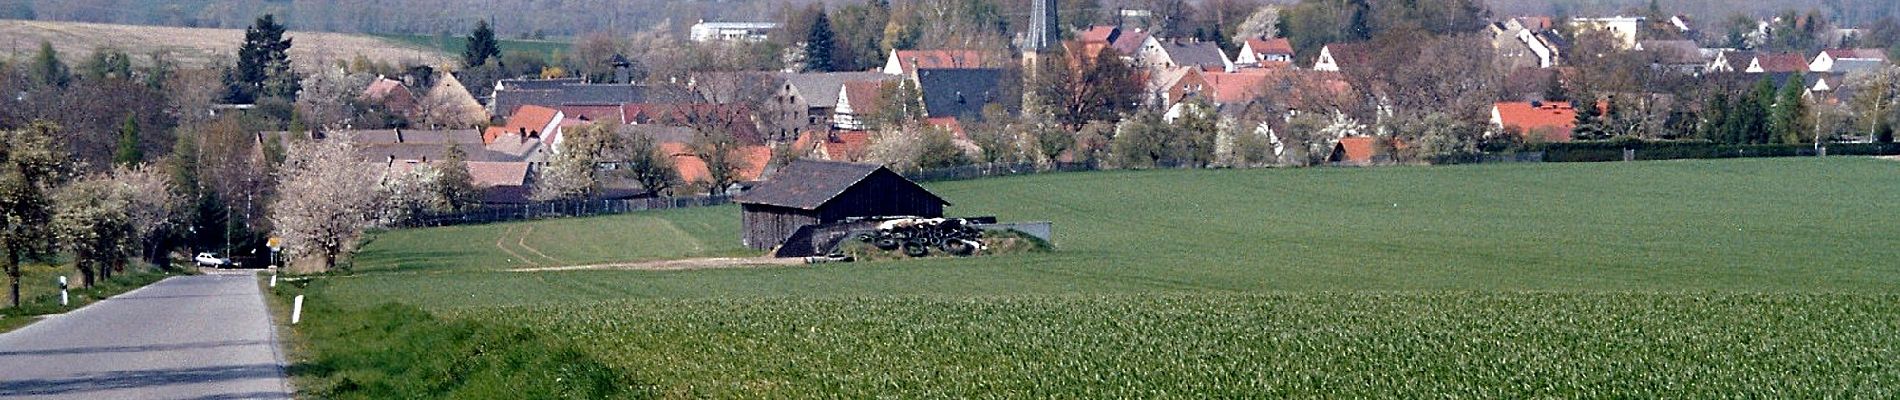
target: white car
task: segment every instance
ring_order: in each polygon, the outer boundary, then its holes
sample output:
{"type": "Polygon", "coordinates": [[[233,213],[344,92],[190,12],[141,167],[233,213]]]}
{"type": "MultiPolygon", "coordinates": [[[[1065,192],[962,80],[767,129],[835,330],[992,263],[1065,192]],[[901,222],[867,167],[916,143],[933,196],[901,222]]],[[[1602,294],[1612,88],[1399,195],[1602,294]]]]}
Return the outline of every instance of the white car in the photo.
{"type": "Polygon", "coordinates": [[[220,268],[229,264],[229,259],[217,258],[214,254],[206,252],[208,253],[200,253],[195,256],[194,260],[199,267],[206,267],[220,268]]]}

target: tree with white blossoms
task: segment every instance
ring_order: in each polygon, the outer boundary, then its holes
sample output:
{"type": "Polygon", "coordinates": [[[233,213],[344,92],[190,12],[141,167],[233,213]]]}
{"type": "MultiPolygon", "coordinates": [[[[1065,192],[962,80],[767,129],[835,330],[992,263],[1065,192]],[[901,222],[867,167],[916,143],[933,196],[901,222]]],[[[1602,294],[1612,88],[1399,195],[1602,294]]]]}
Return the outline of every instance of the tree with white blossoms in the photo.
{"type": "Polygon", "coordinates": [[[1247,39],[1277,37],[1279,33],[1278,28],[1280,20],[1281,7],[1277,5],[1268,5],[1260,8],[1239,25],[1236,32],[1236,37],[1247,39]]]}
{"type": "Polygon", "coordinates": [[[392,227],[436,210],[432,207],[439,201],[432,185],[441,173],[430,164],[416,164],[412,170],[402,171],[391,168],[380,182],[379,206],[376,218],[378,225],[392,227]]]}
{"type": "Polygon", "coordinates": [[[137,245],[141,256],[155,264],[163,265],[163,239],[179,224],[181,212],[187,200],[179,194],[170,174],[160,168],[149,165],[128,166],[116,167],[111,176],[117,188],[127,200],[126,212],[133,229],[133,243],[137,245]]]}
{"type": "Polygon", "coordinates": [[[366,74],[352,74],[341,68],[323,68],[302,80],[302,91],[299,95],[296,106],[307,125],[322,130],[339,130],[361,123],[358,119],[362,114],[358,105],[363,88],[367,87],[374,78],[366,74]]]}
{"type": "Polygon", "coordinates": [[[121,267],[134,251],[132,242],[135,233],[128,214],[129,203],[128,194],[121,191],[110,175],[92,175],[61,188],[54,196],[57,211],[52,221],[61,248],[71,253],[74,265],[82,275],[81,286],[91,288],[96,281],[110,278],[113,272],[121,267]]]}
{"type": "Polygon", "coordinates": [[[617,124],[602,121],[563,130],[563,141],[558,152],[553,155],[536,184],[531,198],[537,201],[548,201],[590,198],[599,193],[602,173],[599,167],[602,162],[612,161],[614,155],[623,154],[628,146],[624,136],[616,134],[617,124]]]}
{"type": "Polygon", "coordinates": [[[344,141],[318,141],[292,144],[287,159],[278,173],[278,199],[269,206],[269,219],[273,223],[275,235],[282,238],[285,246],[298,262],[292,264],[292,272],[326,272],[336,267],[338,258],[355,250],[355,245],[377,211],[379,195],[377,164],[359,161],[351,145],[344,141]]]}

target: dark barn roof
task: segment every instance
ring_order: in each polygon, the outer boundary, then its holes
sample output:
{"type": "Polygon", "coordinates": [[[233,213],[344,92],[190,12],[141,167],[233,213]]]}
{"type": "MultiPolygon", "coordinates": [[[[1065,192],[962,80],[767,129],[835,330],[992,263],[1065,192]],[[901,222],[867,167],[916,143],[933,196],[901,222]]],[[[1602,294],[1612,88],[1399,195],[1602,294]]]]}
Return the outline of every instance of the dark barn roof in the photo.
{"type": "Polygon", "coordinates": [[[526,105],[536,105],[548,107],[556,107],[572,105],[599,105],[637,103],[677,103],[694,101],[698,97],[683,88],[669,86],[617,84],[594,84],[565,80],[509,80],[501,82],[502,89],[494,91],[491,102],[495,112],[499,115],[511,114],[515,108],[526,105]]]}
{"type": "MultiPolygon", "coordinates": [[[[816,210],[862,181],[880,171],[894,174],[881,165],[810,160],[798,160],[780,169],[771,178],[734,199],[737,203],[767,205],[806,210],[816,210]]],[[[947,201],[913,182],[904,180],[948,206],[947,201]]]]}
{"type": "Polygon", "coordinates": [[[920,69],[917,75],[928,117],[955,117],[979,120],[984,106],[999,101],[1002,73],[1001,69],[920,69]]]}

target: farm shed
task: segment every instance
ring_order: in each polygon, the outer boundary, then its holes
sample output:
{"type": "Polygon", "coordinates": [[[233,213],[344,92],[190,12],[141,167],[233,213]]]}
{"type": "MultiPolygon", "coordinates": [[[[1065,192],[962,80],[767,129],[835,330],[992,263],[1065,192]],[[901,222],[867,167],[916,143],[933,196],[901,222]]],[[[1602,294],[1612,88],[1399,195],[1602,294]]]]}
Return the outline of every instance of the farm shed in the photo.
{"type": "Polygon", "coordinates": [[[798,160],[782,168],[770,178],[735,199],[743,208],[743,242],[751,249],[766,250],[778,246],[802,227],[840,222],[852,217],[899,216],[941,217],[948,202],[917,184],[880,165],[808,160],[798,160]]]}

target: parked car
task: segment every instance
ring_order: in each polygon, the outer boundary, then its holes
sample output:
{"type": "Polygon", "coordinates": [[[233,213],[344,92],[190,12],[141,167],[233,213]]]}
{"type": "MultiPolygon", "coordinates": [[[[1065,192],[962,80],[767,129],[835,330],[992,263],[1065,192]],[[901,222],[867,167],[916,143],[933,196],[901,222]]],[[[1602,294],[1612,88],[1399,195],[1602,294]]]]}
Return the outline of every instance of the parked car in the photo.
{"type": "Polygon", "coordinates": [[[194,262],[200,267],[222,268],[230,264],[230,260],[218,257],[212,253],[206,252],[197,254],[194,258],[194,262]]]}

